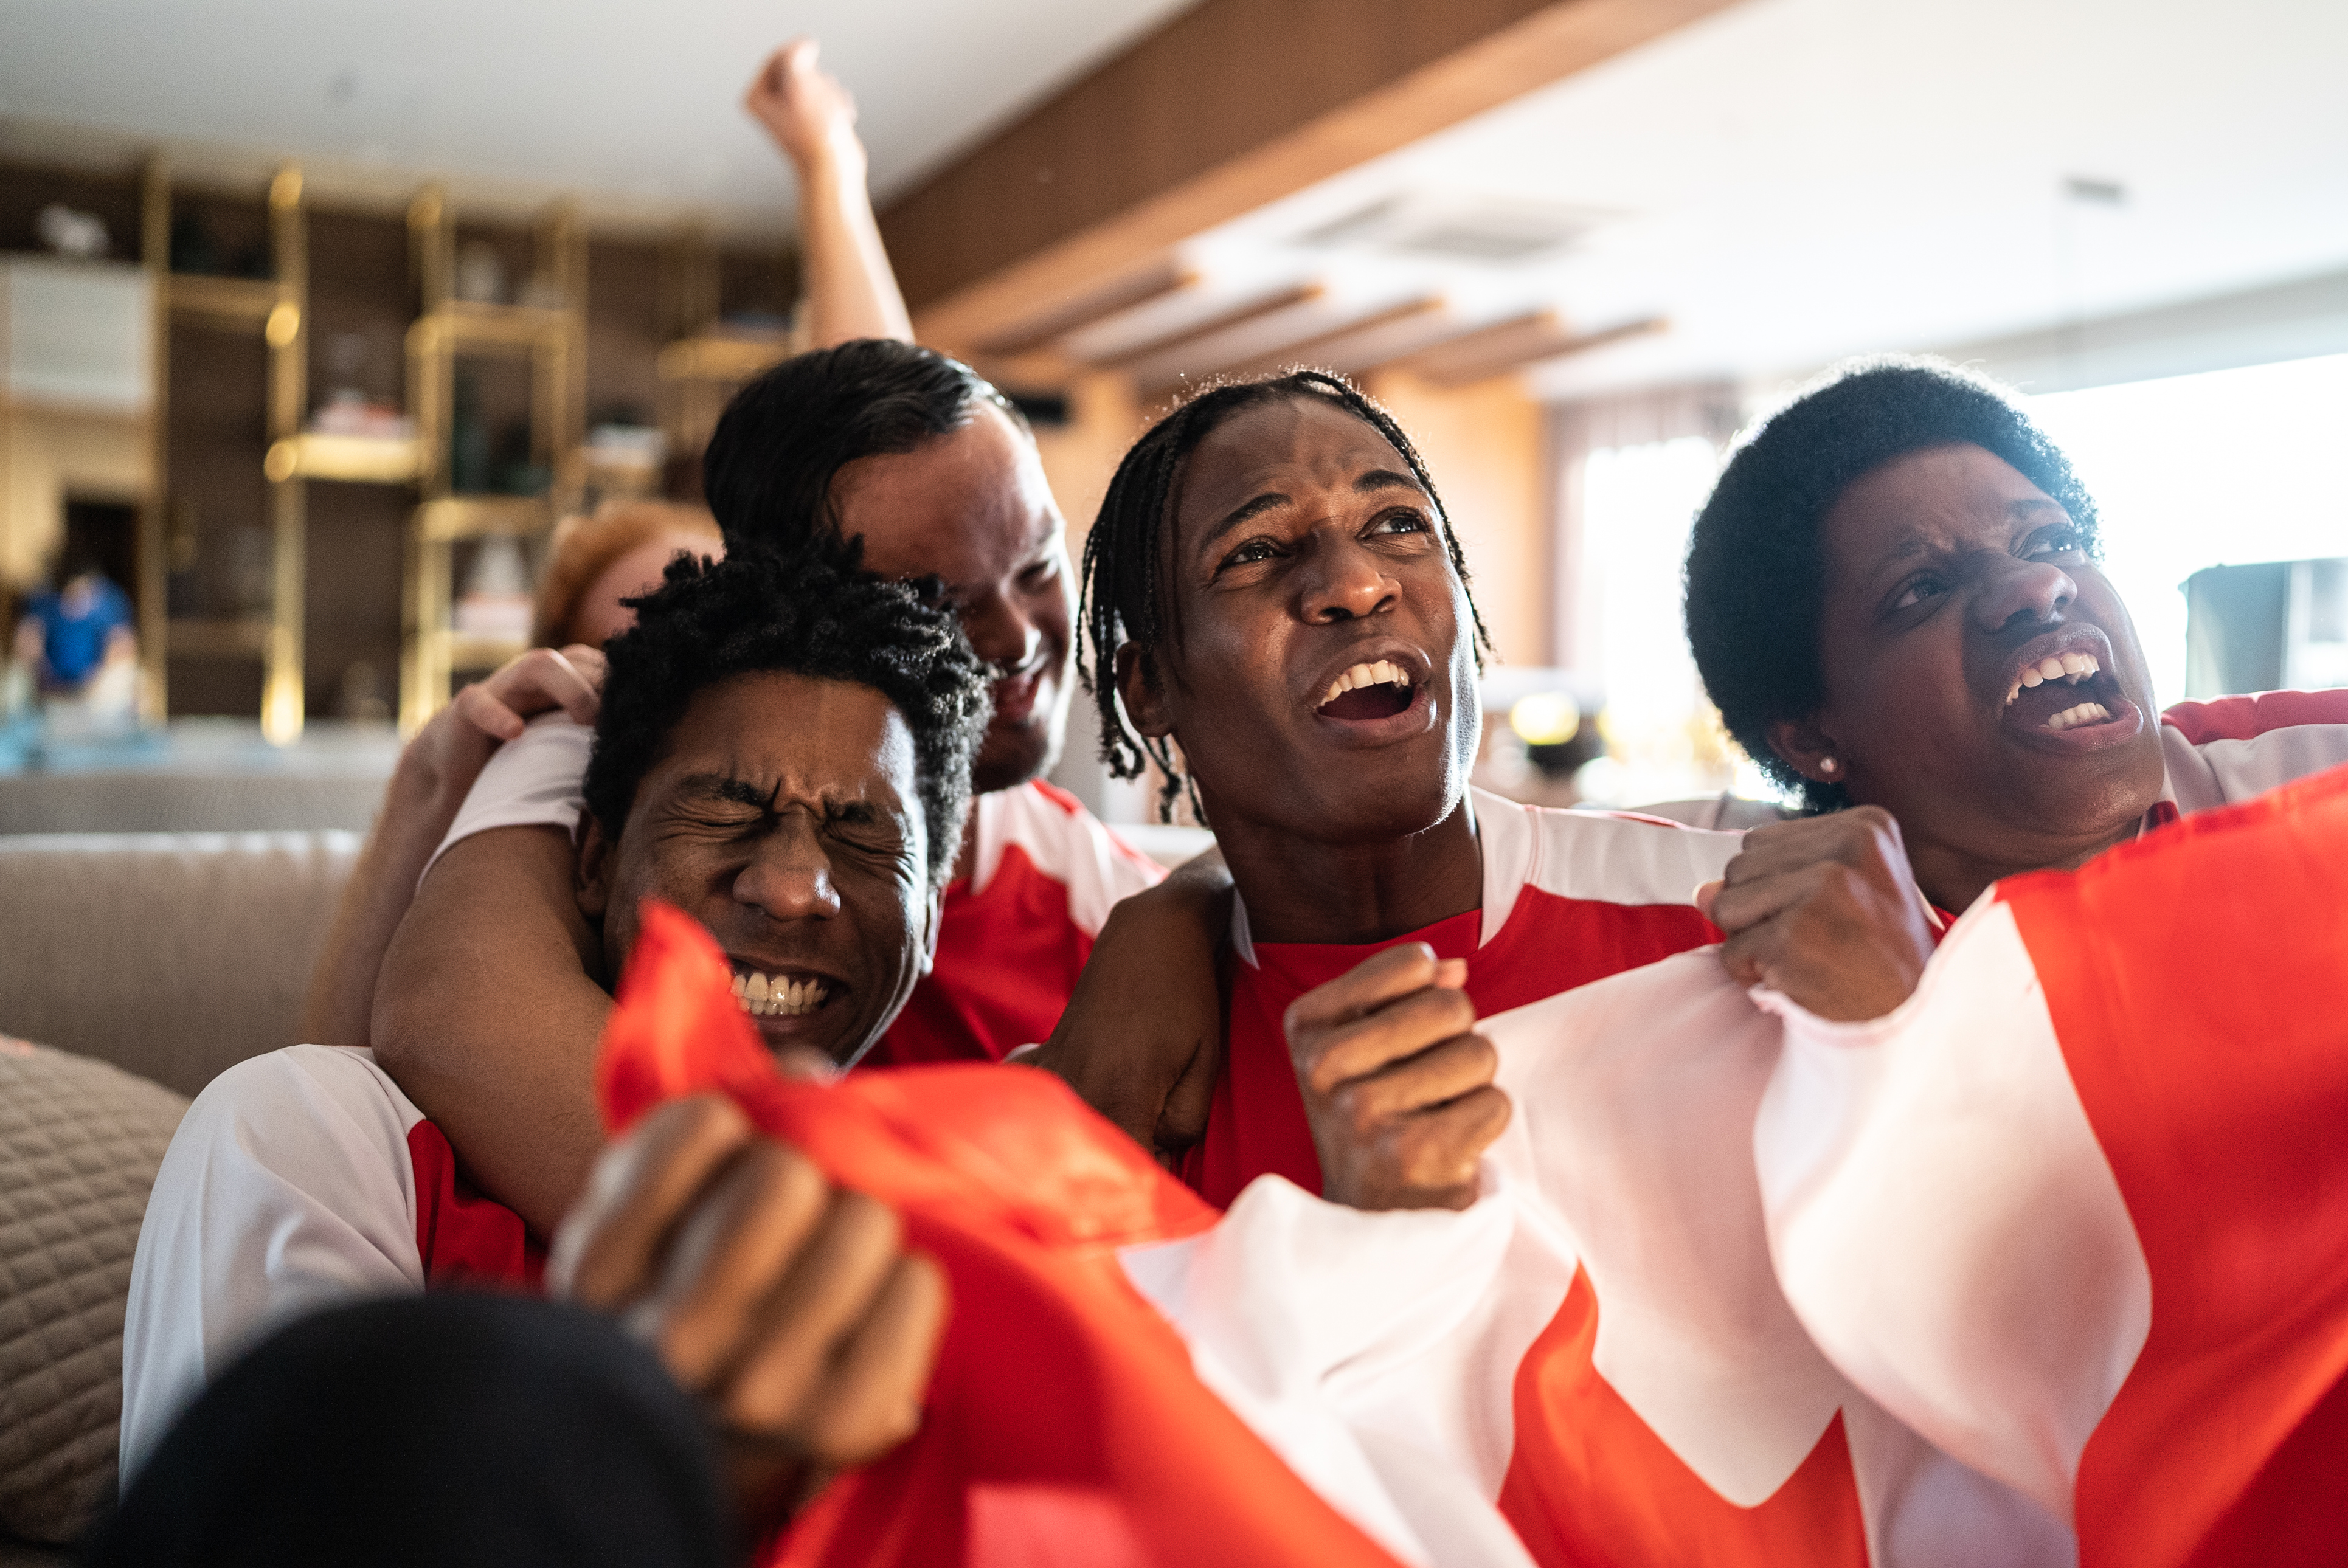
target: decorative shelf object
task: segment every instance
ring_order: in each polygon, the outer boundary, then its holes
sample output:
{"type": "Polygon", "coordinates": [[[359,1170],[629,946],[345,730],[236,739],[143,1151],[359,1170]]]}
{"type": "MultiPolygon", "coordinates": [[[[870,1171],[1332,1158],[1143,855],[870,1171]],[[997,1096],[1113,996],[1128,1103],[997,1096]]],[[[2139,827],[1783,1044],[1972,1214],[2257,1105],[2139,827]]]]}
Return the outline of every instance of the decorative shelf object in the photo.
{"type": "Polygon", "coordinates": [[[418,443],[414,438],[334,435],[306,432],[273,441],[264,459],[264,474],[274,484],[295,478],[389,485],[413,484],[422,463],[418,443]]]}

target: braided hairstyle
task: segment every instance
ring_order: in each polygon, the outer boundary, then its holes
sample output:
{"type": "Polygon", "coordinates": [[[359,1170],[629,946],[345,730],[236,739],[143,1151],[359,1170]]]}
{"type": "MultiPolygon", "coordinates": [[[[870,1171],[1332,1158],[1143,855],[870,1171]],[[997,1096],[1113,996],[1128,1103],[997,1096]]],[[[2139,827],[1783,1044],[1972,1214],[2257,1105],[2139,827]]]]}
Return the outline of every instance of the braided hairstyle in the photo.
{"type": "Polygon", "coordinates": [[[1097,709],[1103,761],[1114,778],[1139,778],[1153,760],[1166,777],[1159,800],[1160,819],[1170,820],[1174,803],[1186,795],[1201,821],[1205,815],[1192,782],[1169,737],[1145,738],[1129,727],[1120,704],[1115,673],[1115,651],[1126,641],[1141,648],[1143,677],[1155,691],[1160,677],[1151,656],[1168,628],[1160,569],[1177,487],[1190,455],[1222,423],[1244,409],[1277,401],[1319,400],[1344,409],[1375,430],[1404,460],[1437,513],[1453,567],[1468,598],[1479,671],[1491,642],[1470,589],[1468,566],[1430,474],[1411,441],[1388,412],[1345,379],[1319,371],[1300,369],[1259,380],[1212,384],[1162,417],[1128,451],[1112,478],[1084,550],[1079,618],[1086,633],[1077,651],[1077,670],[1097,709]]]}
{"type": "Polygon", "coordinates": [[[860,547],[817,536],[791,557],[755,546],[739,548],[715,564],[684,554],[670,562],[659,589],[625,602],[638,612],[634,627],[606,643],[608,670],[582,794],[608,836],[619,836],[644,776],[654,766],[675,725],[698,692],[736,675],[771,671],[864,685],[886,697],[904,719],[912,736],[919,795],[927,830],[931,890],[943,887],[958,857],[970,796],[970,767],[990,718],[987,675],[952,614],[925,601],[922,583],[892,582],[859,569],[860,547]]]}
{"type": "Polygon", "coordinates": [[[1928,447],[1958,444],[1981,446],[2010,465],[2068,512],[2091,556],[2101,555],[2096,509],[2065,456],[2002,386],[1979,374],[1927,356],[1896,355],[1855,361],[1830,373],[1746,435],[1694,522],[1685,569],[1684,626],[1699,672],[1725,727],[1767,777],[1801,794],[1811,814],[1839,809],[1851,804],[1844,785],[1807,779],[1777,754],[1767,739],[1772,723],[1803,719],[1825,701],[1825,676],[1818,642],[1828,564],[1820,538],[1824,518],[1851,483],[1896,457],[1928,447]]]}

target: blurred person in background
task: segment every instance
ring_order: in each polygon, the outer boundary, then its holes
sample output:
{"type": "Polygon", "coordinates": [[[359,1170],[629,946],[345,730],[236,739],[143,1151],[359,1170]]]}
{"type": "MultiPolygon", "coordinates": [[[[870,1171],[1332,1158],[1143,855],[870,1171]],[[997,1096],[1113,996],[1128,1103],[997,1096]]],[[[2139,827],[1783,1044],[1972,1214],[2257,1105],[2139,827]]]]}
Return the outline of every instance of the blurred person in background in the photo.
{"type": "Polygon", "coordinates": [[[723,555],[724,539],[714,518],[703,507],[651,500],[614,500],[588,516],[569,518],[557,527],[533,604],[530,641],[537,648],[559,648],[576,643],[596,649],[633,622],[633,610],[623,601],[656,589],[668,561],[683,552],[715,559],[723,555]]]}
{"type": "Polygon", "coordinates": [[[57,588],[29,594],[15,632],[15,658],[30,672],[35,689],[46,704],[77,708],[93,719],[129,718],[135,711],[137,696],[137,641],[129,598],[85,551],[69,548],[61,555],[57,573],[57,588]]]}

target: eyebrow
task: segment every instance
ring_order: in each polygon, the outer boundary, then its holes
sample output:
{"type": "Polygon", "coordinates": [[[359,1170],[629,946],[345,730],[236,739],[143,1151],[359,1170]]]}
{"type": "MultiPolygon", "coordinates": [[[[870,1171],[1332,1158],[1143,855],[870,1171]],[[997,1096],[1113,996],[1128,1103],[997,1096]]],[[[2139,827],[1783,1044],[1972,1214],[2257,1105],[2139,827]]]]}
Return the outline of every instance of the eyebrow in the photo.
{"type": "MultiPolygon", "coordinates": [[[[1293,504],[1293,497],[1282,492],[1267,492],[1258,496],[1231,511],[1204,535],[1198,548],[1202,554],[1228,533],[1266,511],[1293,504]]],[[[1368,469],[1357,477],[1350,488],[1356,494],[1365,494],[1391,488],[1406,488],[1423,497],[1426,493],[1416,479],[1389,469],[1368,469]]]]}
{"type": "Polygon", "coordinates": [[[677,784],[677,793],[682,795],[720,800],[764,809],[771,804],[775,791],[761,789],[750,781],[731,774],[700,774],[687,776],[677,784]]]}

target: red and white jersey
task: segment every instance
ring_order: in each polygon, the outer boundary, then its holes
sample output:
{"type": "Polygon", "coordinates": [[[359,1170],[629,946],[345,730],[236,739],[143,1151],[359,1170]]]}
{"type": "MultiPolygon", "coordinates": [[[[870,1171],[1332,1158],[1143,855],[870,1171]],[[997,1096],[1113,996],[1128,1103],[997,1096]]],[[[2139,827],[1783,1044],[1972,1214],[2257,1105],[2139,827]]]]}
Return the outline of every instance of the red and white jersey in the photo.
{"type": "MultiPolygon", "coordinates": [[[[958,877],[946,888],[933,969],[918,983],[903,1012],[866,1060],[875,1065],[950,1061],[996,1061],[1023,1045],[1045,1040],[1057,1021],[1112,905],[1163,878],[1163,867],[1120,840],[1070,794],[1039,780],[978,796],[973,801],[973,865],[969,877],[958,877]]],[[[495,826],[547,825],[574,834],[585,806],[581,794],[593,733],[559,712],[541,716],[491,756],[434,857],[462,838],[495,826]]]]}
{"type": "Polygon", "coordinates": [[[2249,799],[2283,784],[2348,761],[2348,688],[2307,692],[2284,691],[2180,702],[2163,712],[2161,732],[2166,775],[2161,805],[2152,814],[2162,821],[2249,799]]]}
{"type": "Polygon", "coordinates": [[[478,1194],[459,1173],[448,1142],[363,1050],[304,1044],[251,1059],[225,1071],[201,1092],[177,1131],[156,1176],[135,1254],[124,1332],[120,1472],[128,1478],[154,1449],[180,1409],[251,1342],[294,1314],[345,1296],[412,1290],[469,1279],[536,1282],[544,1258],[516,1213],[478,1194]]]}
{"type": "Polygon", "coordinates": [[[1383,948],[1414,939],[1468,963],[1467,993],[1483,1020],[1549,996],[1717,939],[1718,934],[1689,901],[1699,883],[1719,876],[1742,843],[1741,835],[1698,830],[1637,815],[1539,808],[1475,789],[1471,794],[1483,869],[1483,907],[1385,942],[1360,945],[1258,944],[1250,939],[1243,904],[1234,909],[1234,946],[1239,959],[1228,1016],[1225,1061],[1203,1136],[1187,1157],[1183,1178],[1210,1203],[1226,1206],[1254,1178],[1277,1173],[1310,1193],[1321,1190],[1320,1173],[1281,1023],[1287,1006],[1304,992],[1347,972],[1383,948]]]}
{"type": "Polygon", "coordinates": [[[867,1060],[873,1065],[962,1061],[996,1061],[1023,1045],[1045,1040],[1056,1026],[1113,904],[1163,879],[1165,869],[1117,837],[1071,794],[1040,780],[977,796],[973,803],[974,855],[971,874],[946,887],[934,968],[916,987],[905,1008],[867,1060]]]}

